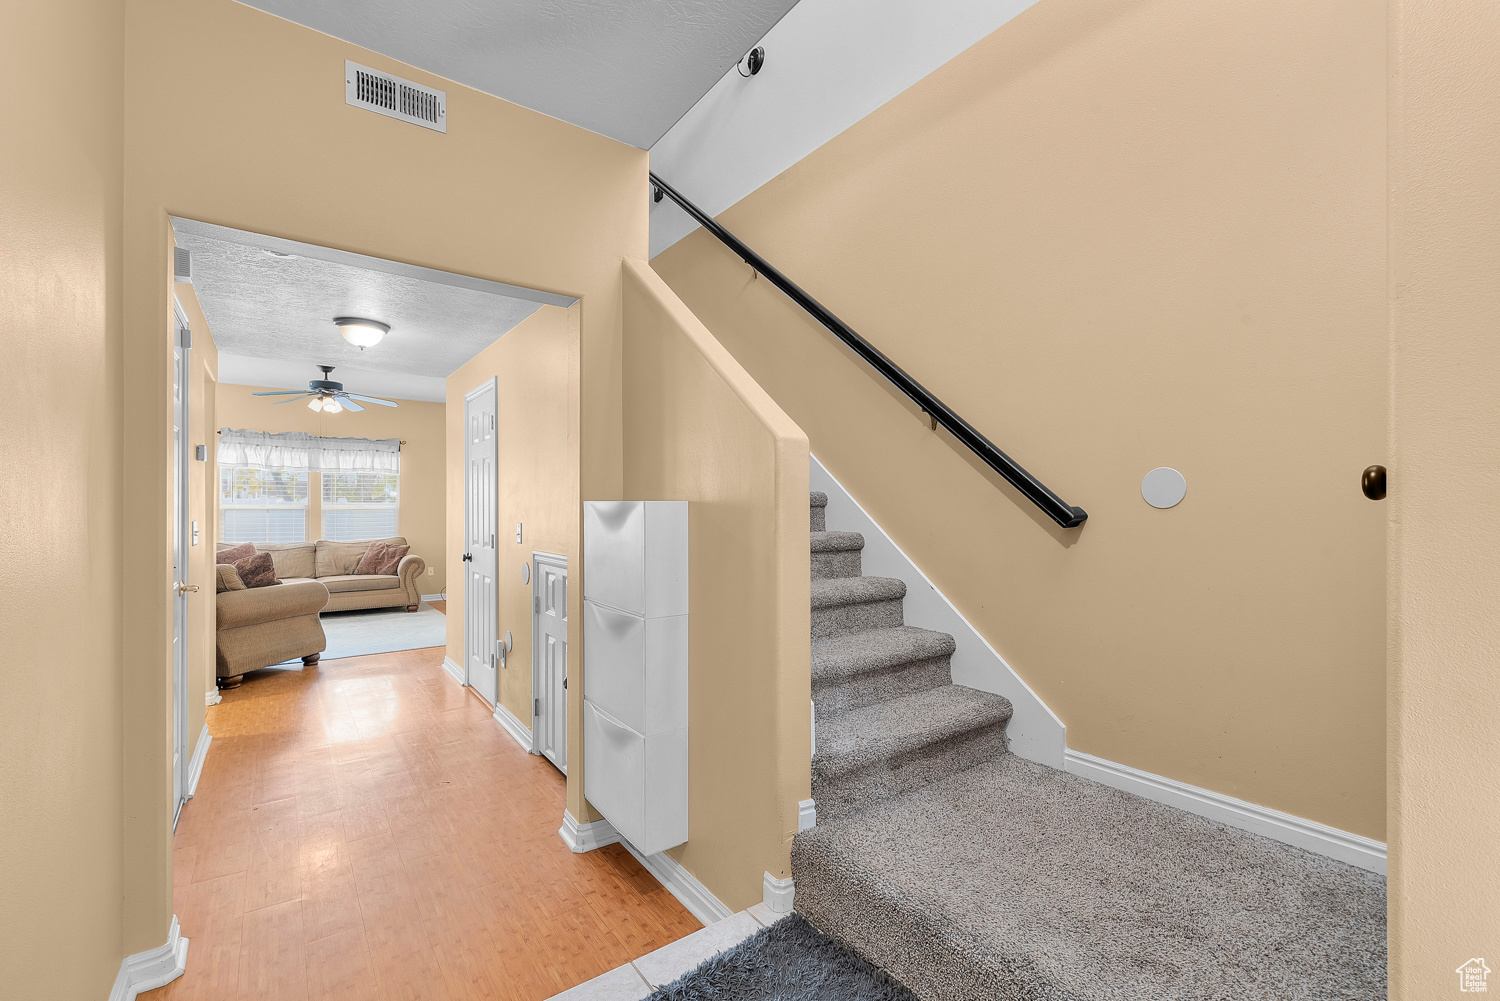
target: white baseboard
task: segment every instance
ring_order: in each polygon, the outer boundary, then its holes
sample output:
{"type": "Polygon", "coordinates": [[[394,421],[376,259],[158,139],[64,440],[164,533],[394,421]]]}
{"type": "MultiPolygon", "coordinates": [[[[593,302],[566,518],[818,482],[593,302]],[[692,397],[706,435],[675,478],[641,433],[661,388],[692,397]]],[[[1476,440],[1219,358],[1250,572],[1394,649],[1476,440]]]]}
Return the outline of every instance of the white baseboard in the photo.
{"type": "Polygon", "coordinates": [[[205,707],[219,704],[222,700],[222,695],[217,687],[207,690],[205,696],[205,707]]]}
{"type": "Polygon", "coordinates": [[[495,707],[493,717],[498,724],[509,734],[529,753],[536,753],[531,729],[527,727],[507,709],[502,704],[495,707]]]}
{"type": "Polygon", "coordinates": [[[441,593],[437,593],[435,594],[424,594],[419,597],[424,601],[446,600],[445,594],[441,593]]]}
{"type": "Polygon", "coordinates": [[[198,738],[189,764],[187,797],[192,798],[196,791],[212,738],[205,723],[198,738]]]}
{"type": "Polygon", "coordinates": [[[1387,873],[1387,846],[1383,843],[1332,827],[1071,749],[1066,751],[1066,771],[1163,804],[1350,864],[1383,875],[1387,873]]]}
{"type": "Polygon", "coordinates": [[[809,799],[798,802],[798,833],[812,829],[816,824],[816,811],[815,800],[809,799]]]}
{"type": "Polygon", "coordinates": [[[730,917],[734,912],[724,904],[690,873],[677,862],[663,852],[648,856],[641,853],[625,839],[621,838],[620,843],[697,919],[706,926],[730,917]]]}
{"type": "Polygon", "coordinates": [[[580,823],[565,809],[563,823],[558,833],[573,853],[582,853],[622,841],[621,837],[608,820],[602,819],[587,823],[580,823]]]}
{"type": "Polygon", "coordinates": [[[1018,756],[1057,768],[1063,768],[1066,745],[1065,725],[860,505],[815,457],[810,458],[810,489],[828,494],[826,513],[828,530],[860,532],[866,541],[861,555],[864,574],[901,579],[907,587],[904,605],[907,624],[952,634],[957,645],[951,660],[953,683],[1005,696],[1013,705],[1013,715],[1006,727],[1007,745],[1018,756]]]}
{"type": "Polygon", "coordinates": [[[763,874],[763,902],[768,909],[777,914],[786,914],[793,912],[795,893],[794,880],[790,877],[780,880],[767,871],[763,874]]]}
{"type": "Polygon", "coordinates": [[[181,936],[178,918],[173,914],[166,943],[159,947],[126,957],[123,961],[109,996],[109,1001],[134,1001],[138,994],[161,987],[181,976],[185,969],[189,940],[181,936]]]}
{"type": "Polygon", "coordinates": [[[467,686],[466,672],[463,667],[449,657],[445,656],[442,663],[443,668],[462,686],[467,686]]]}
{"type": "Polygon", "coordinates": [[[706,926],[731,916],[733,912],[683,867],[664,853],[647,856],[641,853],[618,833],[606,818],[581,825],[566,809],[559,835],[573,852],[582,853],[619,842],[696,918],[706,926]]]}

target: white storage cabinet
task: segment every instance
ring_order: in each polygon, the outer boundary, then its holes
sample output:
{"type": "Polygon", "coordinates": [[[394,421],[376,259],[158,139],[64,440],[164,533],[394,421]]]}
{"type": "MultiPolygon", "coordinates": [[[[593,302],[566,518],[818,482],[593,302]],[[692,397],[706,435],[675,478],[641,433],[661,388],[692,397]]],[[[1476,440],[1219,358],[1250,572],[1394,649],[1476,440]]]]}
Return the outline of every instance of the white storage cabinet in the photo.
{"type": "Polygon", "coordinates": [[[688,840],[688,503],[679,501],[585,502],[584,523],[584,710],[585,796],[638,851],[651,855],[688,840]]]}

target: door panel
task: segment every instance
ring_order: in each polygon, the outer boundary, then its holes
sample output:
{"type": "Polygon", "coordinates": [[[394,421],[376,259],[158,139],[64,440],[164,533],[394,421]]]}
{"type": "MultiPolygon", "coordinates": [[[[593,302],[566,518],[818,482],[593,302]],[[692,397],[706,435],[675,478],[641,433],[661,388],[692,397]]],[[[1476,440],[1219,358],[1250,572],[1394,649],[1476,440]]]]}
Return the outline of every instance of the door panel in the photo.
{"type": "Polygon", "coordinates": [[[468,683],[492,706],[498,702],[497,630],[498,626],[497,561],[498,510],[497,505],[497,413],[494,380],[468,395],[465,402],[466,458],[465,551],[471,560],[467,563],[465,597],[466,666],[468,683]]]}
{"type": "Polygon", "coordinates": [[[565,773],[567,769],[566,723],[568,658],[567,613],[567,568],[565,558],[534,554],[534,659],[533,683],[535,716],[532,724],[538,751],[565,773]]]}

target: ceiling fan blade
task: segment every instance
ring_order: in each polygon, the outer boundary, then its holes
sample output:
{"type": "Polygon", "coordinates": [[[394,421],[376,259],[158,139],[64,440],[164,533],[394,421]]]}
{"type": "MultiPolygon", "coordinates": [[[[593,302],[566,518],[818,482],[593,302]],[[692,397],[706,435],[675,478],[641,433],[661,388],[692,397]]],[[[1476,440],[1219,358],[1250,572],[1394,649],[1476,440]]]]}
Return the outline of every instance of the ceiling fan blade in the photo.
{"type": "Polygon", "coordinates": [[[340,394],[338,398],[340,405],[345,409],[352,410],[358,412],[363,412],[365,408],[357,404],[346,394],[340,394]]]}
{"type": "Polygon", "coordinates": [[[291,391],[265,391],[253,393],[252,395],[259,396],[306,394],[308,390],[293,390],[291,391]]]}
{"type": "Polygon", "coordinates": [[[283,405],[292,402],[298,402],[315,396],[317,394],[303,393],[302,395],[285,400],[277,401],[274,405],[283,405]]]}
{"type": "Polygon", "coordinates": [[[400,405],[394,402],[378,399],[355,394],[345,394],[346,396],[363,401],[389,407],[397,407],[400,405]]]}

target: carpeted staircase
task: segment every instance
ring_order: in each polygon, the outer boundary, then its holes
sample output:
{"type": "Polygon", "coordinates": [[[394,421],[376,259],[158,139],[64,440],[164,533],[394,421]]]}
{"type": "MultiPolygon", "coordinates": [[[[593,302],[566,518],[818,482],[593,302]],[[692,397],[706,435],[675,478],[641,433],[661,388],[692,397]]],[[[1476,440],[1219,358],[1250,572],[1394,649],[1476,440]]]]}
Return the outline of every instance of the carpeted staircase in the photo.
{"type": "Polygon", "coordinates": [[[904,625],[902,581],[861,576],[861,535],[826,530],[824,494],[811,494],[812,683],[817,730],[812,779],[818,825],[795,838],[793,856],[797,912],[930,1001],[1148,999],[1370,999],[1386,997],[1385,880],[1380,876],[1185,813],[1013,756],[1003,742],[1011,705],[999,696],[951,684],[952,636],[904,625]]]}

